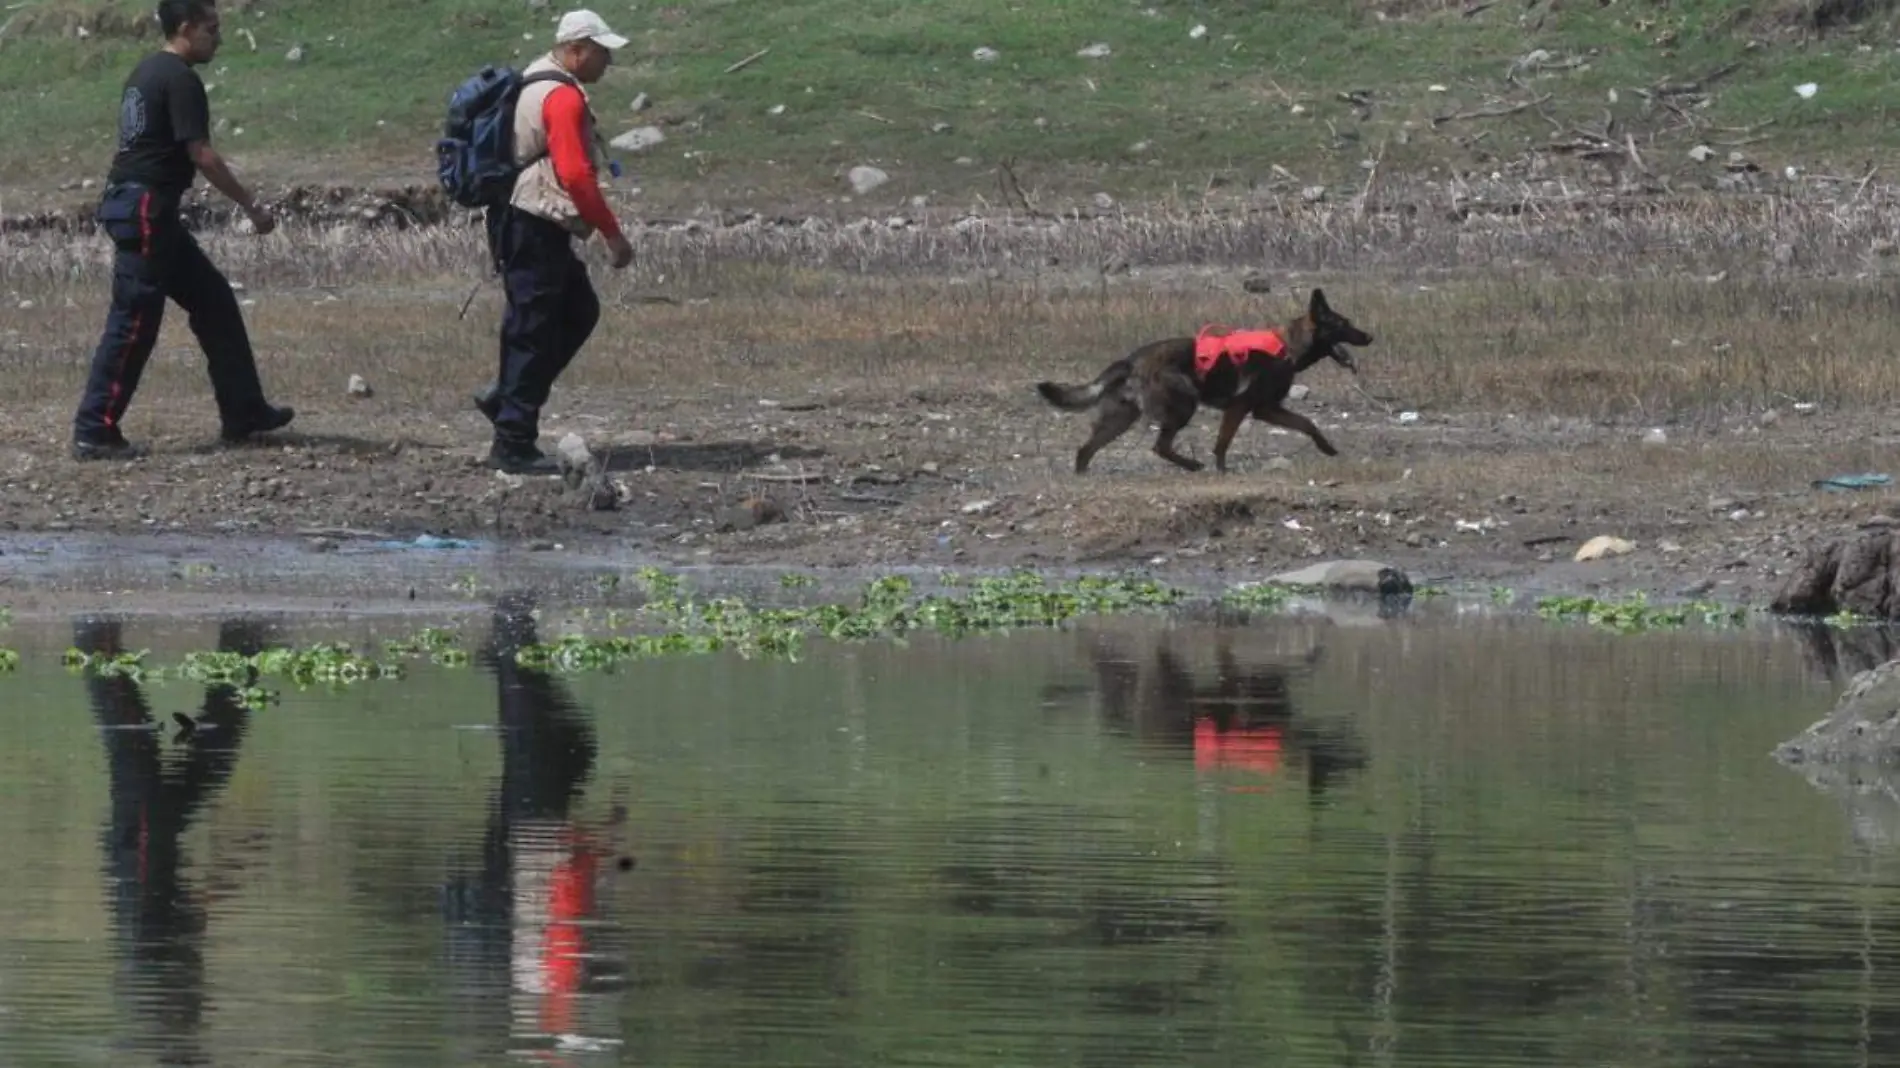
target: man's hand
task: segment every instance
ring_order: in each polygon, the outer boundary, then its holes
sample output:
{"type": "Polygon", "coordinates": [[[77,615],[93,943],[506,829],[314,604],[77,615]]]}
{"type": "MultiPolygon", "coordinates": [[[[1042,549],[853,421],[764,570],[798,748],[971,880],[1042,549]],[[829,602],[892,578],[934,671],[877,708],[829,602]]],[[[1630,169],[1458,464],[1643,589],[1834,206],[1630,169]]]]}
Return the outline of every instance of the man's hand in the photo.
{"type": "Polygon", "coordinates": [[[259,236],[267,235],[275,229],[276,221],[269,209],[257,203],[254,203],[244,209],[246,215],[252,223],[255,233],[259,236]]]}
{"type": "Polygon", "coordinates": [[[634,254],[633,248],[627,238],[622,234],[608,239],[608,246],[612,256],[612,265],[615,270],[626,268],[632,261],[634,254]]]}

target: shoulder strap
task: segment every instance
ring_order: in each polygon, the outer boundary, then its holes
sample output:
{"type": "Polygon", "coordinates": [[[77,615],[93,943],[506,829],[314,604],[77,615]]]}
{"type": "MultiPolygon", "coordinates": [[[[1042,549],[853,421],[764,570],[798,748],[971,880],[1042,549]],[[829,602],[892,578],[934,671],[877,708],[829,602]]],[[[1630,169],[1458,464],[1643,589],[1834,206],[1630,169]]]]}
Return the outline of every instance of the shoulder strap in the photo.
{"type": "MultiPolygon", "coordinates": [[[[579,82],[563,70],[542,70],[522,77],[517,88],[517,94],[531,84],[549,81],[558,81],[579,89],[579,82]]],[[[520,165],[524,170],[548,155],[544,148],[540,153],[520,165]]]]}
{"type": "Polygon", "coordinates": [[[578,88],[578,82],[571,75],[564,71],[554,70],[543,70],[524,76],[520,83],[522,88],[535,83],[545,81],[560,81],[578,88]]]}

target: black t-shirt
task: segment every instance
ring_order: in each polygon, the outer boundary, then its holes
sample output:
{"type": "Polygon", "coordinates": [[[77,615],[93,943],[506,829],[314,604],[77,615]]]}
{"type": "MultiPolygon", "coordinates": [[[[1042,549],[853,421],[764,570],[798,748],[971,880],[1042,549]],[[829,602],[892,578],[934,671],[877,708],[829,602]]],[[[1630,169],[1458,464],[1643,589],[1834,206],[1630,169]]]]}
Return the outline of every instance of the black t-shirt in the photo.
{"type": "Polygon", "coordinates": [[[117,148],[107,179],[109,183],[138,182],[162,193],[183,194],[191,185],[196,171],[185,144],[209,137],[209,106],[203,81],[183,58],[166,50],[147,55],[133,70],[125,82],[120,105],[117,148]]]}

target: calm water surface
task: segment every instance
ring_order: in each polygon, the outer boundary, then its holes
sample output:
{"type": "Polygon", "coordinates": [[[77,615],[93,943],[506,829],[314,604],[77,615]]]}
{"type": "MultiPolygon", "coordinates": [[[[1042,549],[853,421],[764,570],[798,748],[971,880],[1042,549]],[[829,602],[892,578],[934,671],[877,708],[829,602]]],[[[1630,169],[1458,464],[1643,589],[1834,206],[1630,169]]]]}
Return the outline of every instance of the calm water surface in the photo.
{"type": "Polygon", "coordinates": [[[79,677],[58,665],[64,647],[185,649],[377,634],[253,623],[16,625],[5,637],[29,659],[0,689],[8,730],[0,761],[0,1065],[1248,1065],[1872,1065],[1900,1059],[1900,900],[1892,851],[1845,806],[1767,759],[1768,749],[1827,710],[1835,689],[1813,648],[1784,633],[1618,637],[1528,620],[1345,626],[1300,619],[1235,629],[1119,622],[996,639],[812,649],[799,665],[714,657],[634,665],[611,674],[548,678],[493,654],[521,636],[502,620],[475,619],[463,632],[477,662],[334,693],[310,691],[253,714],[199,685],[79,677]],[[181,738],[174,712],[202,724],[181,738]]]}

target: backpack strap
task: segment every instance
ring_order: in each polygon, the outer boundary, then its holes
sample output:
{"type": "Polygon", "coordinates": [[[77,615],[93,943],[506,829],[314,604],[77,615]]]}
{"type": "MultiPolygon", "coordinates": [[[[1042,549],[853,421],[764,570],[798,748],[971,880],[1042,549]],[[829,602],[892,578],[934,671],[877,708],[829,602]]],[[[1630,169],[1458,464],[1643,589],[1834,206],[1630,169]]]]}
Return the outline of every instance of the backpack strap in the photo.
{"type": "MultiPolygon", "coordinates": [[[[530,85],[541,82],[558,81],[580,89],[579,83],[572,75],[560,70],[542,70],[522,77],[517,88],[517,96],[530,85]]],[[[519,166],[523,169],[534,164],[547,155],[545,148],[531,159],[522,162],[519,166]]]]}

